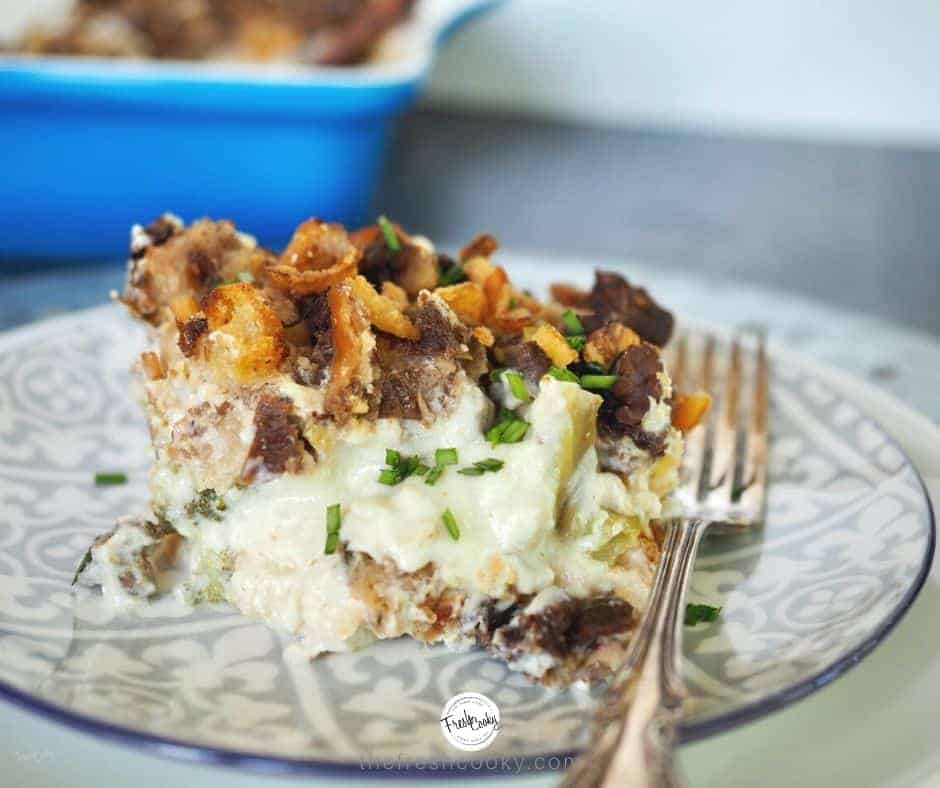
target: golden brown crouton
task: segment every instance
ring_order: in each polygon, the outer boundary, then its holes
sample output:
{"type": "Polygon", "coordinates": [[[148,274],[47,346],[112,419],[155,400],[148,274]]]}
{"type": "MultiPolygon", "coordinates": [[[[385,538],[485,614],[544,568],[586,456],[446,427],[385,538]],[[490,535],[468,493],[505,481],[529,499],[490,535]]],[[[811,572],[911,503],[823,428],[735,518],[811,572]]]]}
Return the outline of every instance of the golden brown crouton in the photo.
{"type": "Polygon", "coordinates": [[[555,327],[547,323],[543,323],[533,329],[526,329],[525,338],[537,344],[550,359],[555,366],[563,369],[578,359],[578,352],[571,347],[568,342],[555,327]]]}
{"type": "Polygon", "coordinates": [[[217,286],[205,300],[205,312],[210,333],[204,342],[206,359],[218,376],[227,377],[246,382],[276,373],[288,350],[281,321],[266,302],[258,289],[248,282],[217,286]]]}

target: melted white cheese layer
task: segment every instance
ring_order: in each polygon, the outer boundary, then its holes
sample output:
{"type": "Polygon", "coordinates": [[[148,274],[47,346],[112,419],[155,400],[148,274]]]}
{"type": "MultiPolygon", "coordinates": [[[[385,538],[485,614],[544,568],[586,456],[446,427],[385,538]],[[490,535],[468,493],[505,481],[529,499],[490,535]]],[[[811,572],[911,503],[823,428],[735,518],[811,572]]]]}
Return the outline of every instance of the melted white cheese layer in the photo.
{"type": "MultiPolygon", "coordinates": [[[[491,446],[483,435],[493,416],[492,404],[476,386],[465,384],[453,410],[427,427],[419,422],[383,419],[307,434],[317,451],[319,461],[306,473],[282,476],[227,494],[224,520],[186,519],[181,500],[171,513],[180,530],[195,543],[194,553],[230,551],[237,557],[227,596],[238,608],[301,636],[306,651],[341,650],[358,639],[368,611],[352,592],[340,552],[324,555],[326,507],[339,502],[342,512],[340,539],[347,548],[413,573],[431,562],[443,583],[498,599],[557,586],[577,596],[614,592],[642,609],[651,577],[646,561],[621,561],[617,567],[592,555],[614,537],[634,535],[661,513],[661,491],[656,491],[654,460],[633,469],[628,483],[598,468],[594,428],[600,398],[574,384],[545,377],[534,400],[518,412],[532,425],[523,441],[514,444],[491,446]],[[457,448],[459,465],[448,467],[433,487],[416,475],[392,487],[378,482],[388,447],[406,455],[419,455],[432,466],[436,448],[457,448]],[[471,477],[457,471],[487,457],[504,461],[502,470],[471,477]],[[441,518],[450,509],[460,527],[459,541],[450,536],[441,518]]],[[[670,451],[681,452],[681,440],[670,451]]]]}

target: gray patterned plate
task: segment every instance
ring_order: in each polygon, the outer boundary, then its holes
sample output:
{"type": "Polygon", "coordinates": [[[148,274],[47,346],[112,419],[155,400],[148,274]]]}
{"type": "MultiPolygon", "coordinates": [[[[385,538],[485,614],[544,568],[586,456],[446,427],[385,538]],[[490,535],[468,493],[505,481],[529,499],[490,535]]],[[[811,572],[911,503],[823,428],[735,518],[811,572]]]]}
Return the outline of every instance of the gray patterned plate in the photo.
{"type": "MultiPolygon", "coordinates": [[[[242,765],[269,771],[360,770],[363,760],[413,762],[486,756],[486,768],[536,764],[538,756],[569,753],[578,745],[591,699],[575,691],[555,692],[538,688],[479,653],[452,654],[402,641],[307,663],[267,628],[222,608],[190,611],[157,604],[138,617],[114,617],[91,591],[72,593],[69,584],[77,562],[93,536],[105,529],[117,515],[141,509],[145,498],[148,441],[142,417],[128,394],[128,364],[142,344],[142,331],[111,306],[47,322],[0,337],[0,694],[13,702],[86,731],[183,757],[242,765]],[[446,700],[460,691],[483,692],[501,709],[502,731],[485,753],[463,753],[448,746],[439,729],[439,711],[446,700]],[[94,471],[125,469],[132,479],[127,487],[95,488],[94,471]]],[[[764,530],[707,543],[697,563],[691,598],[724,606],[720,622],[686,630],[687,671],[692,691],[682,735],[691,741],[767,713],[818,688],[858,661],[889,632],[916,596],[930,563],[934,539],[931,509],[915,469],[882,429],[826,383],[825,375],[798,357],[779,353],[774,358],[772,481],[768,521],[764,530]]]]}

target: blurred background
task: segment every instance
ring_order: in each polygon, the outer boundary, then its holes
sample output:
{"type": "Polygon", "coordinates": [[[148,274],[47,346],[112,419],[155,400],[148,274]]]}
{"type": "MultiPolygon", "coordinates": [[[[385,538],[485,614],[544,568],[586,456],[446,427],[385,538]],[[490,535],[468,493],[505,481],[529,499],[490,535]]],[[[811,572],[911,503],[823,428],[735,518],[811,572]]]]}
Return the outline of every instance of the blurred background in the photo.
{"type": "Polygon", "coordinates": [[[576,5],[562,0],[514,0],[457,37],[442,54],[432,78],[425,113],[405,124],[382,196],[407,220],[422,218],[436,235],[453,235],[463,225],[449,217],[466,216],[517,247],[637,258],[656,266],[693,271],[716,280],[729,277],[817,297],[940,333],[940,311],[933,307],[940,290],[940,6],[931,0],[831,2],[763,0],[709,4],[683,0],[656,4],[609,0],[576,5]]]}
{"type": "Polygon", "coordinates": [[[826,4],[804,0],[755,0],[707,5],[689,0],[655,3],[615,0],[574,3],[563,0],[514,0],[460,35],[441,57],[430,84],[430,103],[532,114],[551,119],[619,126],[640,125],[744,134],[935,145],[940,143],[940,47],[940,6],[932,0],[905,0],[899,4],[869,0],[829,0],[826,4]]]}
{"type": "MultiPolygon", "coordinates": [[[[686,0],[660,4],[603,0],[580,4],[558,0],[508,0],[457,32],[439,52],[416,108],[408,101],[372,126],[389,126],[387,140],[374,142],[375,174],[356,175],[369,182],[367,207],[349,210],[363,220],[382,212],[446,245],[458,246],[480,230],[495,233],[506,249],[556,256],[576,255],[596,264],[631,258],[654,270],[692,274],[709,283],[741,282],[830,303],[940,335],[940,153],[940,5],[931,0],[832,2],[761,0],[707,6],[686,0]]],[[[7,252],[7,275],[0,288],[42,286],[42,279],[23,270],[60,262],[53,253],[29,260],[7,252]]],[[[11,28],[39,9],[64,5],[61,0],[1,1],[0,30],[11,28]]],[[[166,208],[210,204],[222,189],[190,188],[182,176],[177,195],[165,191],[166,208]]],[[[241,197],[219,208],[250,229],[260,200],[241,197]]],[[[273,176],[310,190],[307,165],[273,176]]],[[[288,206],[278,209],[291,226],[301,219],[288,206]]],[[[266,238],[260,215],[261,241],[277,244],[278,232],[266,238]]],[[[76,306],[88,299],[83,290],[72,295],[76,306]]],[[[0,92],[0,112],[13,111],[0,92]]],[[[8,324],[17,305],[6,304],[8,324]]]]}

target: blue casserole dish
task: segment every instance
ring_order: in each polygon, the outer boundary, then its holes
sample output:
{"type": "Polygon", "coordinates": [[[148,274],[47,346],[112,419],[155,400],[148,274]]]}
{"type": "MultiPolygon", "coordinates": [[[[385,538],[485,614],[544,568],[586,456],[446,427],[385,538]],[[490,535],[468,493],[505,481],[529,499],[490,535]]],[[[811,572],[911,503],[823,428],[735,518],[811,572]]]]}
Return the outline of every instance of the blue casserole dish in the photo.
{"type": "Polygon", "coordinates": [[[419,0],[410,21],[390,34],[384,60],[350,68],[319,69],[198,63],[135,62],[79,58],[7,56],[0,59],[0,261],[107,258],[126,254],[129,225],[171,210],[189,220],[200,216],[231,217],[269,246],[281,247],[298,222],[311,215],[355,225],[365,221],[393,121],[413,102],[429,70],[435,48],[462,23],[499,0],[419,0]]]}

